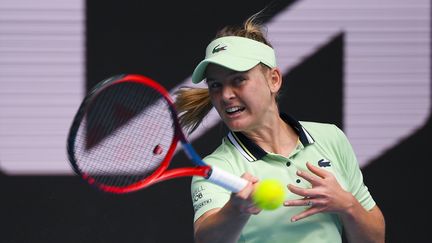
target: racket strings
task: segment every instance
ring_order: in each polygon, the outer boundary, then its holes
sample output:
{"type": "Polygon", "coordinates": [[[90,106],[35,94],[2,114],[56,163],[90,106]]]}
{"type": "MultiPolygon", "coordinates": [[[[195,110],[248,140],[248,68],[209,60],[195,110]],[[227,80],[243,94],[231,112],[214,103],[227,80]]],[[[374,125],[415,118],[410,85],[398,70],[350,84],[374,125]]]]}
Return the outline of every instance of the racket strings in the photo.
{"type": "Polygon", "coordinates": [[[171,111],[169,105],[160,93],[144,85],[124,83],[111,86],[99,93],[90,106],[86,117],[84,118],[77,134],[75,151],[78,166],[83,174],[87,175],[100,184],[118,187],[124,187],[145,179],[157,169],[164,160],[174,137],[174,130],[171,111]]]}

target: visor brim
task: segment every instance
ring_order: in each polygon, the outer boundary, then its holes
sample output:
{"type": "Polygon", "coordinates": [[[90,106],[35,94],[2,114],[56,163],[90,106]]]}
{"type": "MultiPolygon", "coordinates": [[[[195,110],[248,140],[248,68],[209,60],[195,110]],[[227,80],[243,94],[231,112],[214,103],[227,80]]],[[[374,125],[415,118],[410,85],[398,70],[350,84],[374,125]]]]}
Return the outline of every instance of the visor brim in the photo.
{"type": "Polygon", "coordinates": [[[206,59],[200,62],[195,69],[192,75],[192,82],[196,84],[202,81],[205,77],[205,72],[208,64],[216,64],[229,69],[236,71],[241,72],[249,70],[257,65],[260,61],[252,59],[221,54],[221,55],[214,56],[206,59]]]}

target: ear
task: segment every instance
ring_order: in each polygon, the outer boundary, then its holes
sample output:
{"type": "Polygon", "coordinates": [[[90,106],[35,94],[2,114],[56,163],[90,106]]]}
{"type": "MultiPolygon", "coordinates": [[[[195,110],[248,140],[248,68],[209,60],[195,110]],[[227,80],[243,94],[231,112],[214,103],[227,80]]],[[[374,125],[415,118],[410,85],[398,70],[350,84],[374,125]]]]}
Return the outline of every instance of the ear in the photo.
{"type": "Polygon", "coordinates": [[[268,82],[270,89],[272,93],[277,93],[280,89],[282,85],[282,76],[280,70],[277,68],[273,68],[270,70],[268,82]]]}

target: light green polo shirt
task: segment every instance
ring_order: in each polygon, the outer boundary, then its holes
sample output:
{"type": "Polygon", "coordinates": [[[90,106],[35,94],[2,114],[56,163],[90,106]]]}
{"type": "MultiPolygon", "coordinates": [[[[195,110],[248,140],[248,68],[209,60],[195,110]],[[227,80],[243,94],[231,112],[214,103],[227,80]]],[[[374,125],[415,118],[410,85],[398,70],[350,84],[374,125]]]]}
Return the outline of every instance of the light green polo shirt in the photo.
{"type": "MultiPolygon", "coordinates": [[[[281,117],[299,134],[299,141],[297,146],[288,157],[266,152],[241,133],[231,132],[222,140],[222,144],[211,154],[204,158],[205,162],[239,176],[247,172],[261,179],[272,178],[277,179],[286,184],[292,184],[306,188],[311,188],[311,183],[296,175],[296,170],[307,170],[306,162],[310,162],[333,173],[342,187],[353,194],[366,210],[371,210],[375,203],[363,181],[363,177],[353,150],[344,133],[336,125],[312,122],[299,122],[287,115],[281,113],[281,117]]],[[[341,222],[335,213],[320,213],[295,222],[290,221],[291,217],[305,210],[307,207],[281,207],[272,211],[263,211],[256,215],[252,215],[242,232],[239,242],[256,243],[263,243],[267,242],[276,243],[280,242],[303,243],[317,242],[324,243],[334,243],[341,242],[342,227],[341,222]]],[[[192,181],[191,190],[193,204],[195,212],[194,220],[198,219],[202,214],[211,209],[223,207],[230,197],[230,192],[199,177],[194,177],[192,181]]],[[[286,199],[295,199],[301,197],[286,190],[286,199]]]]}

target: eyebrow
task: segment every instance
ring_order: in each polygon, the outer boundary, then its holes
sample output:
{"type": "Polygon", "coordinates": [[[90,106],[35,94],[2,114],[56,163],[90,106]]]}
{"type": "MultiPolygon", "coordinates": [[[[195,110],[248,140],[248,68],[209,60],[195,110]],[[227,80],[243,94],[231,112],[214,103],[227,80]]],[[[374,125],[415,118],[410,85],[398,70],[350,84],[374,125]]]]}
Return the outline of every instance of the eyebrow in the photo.
{"type": "MultiPolygon", "coordinates": [[[[238,71],[232,70],[226,74],[225,77],[229,77],[234,75],[247,73],[247,71],[238,71]]],[[[206,77],[206,83],[209,79],[209,81],[215,81],[218,79],[210,77],[206,77]]]]}

